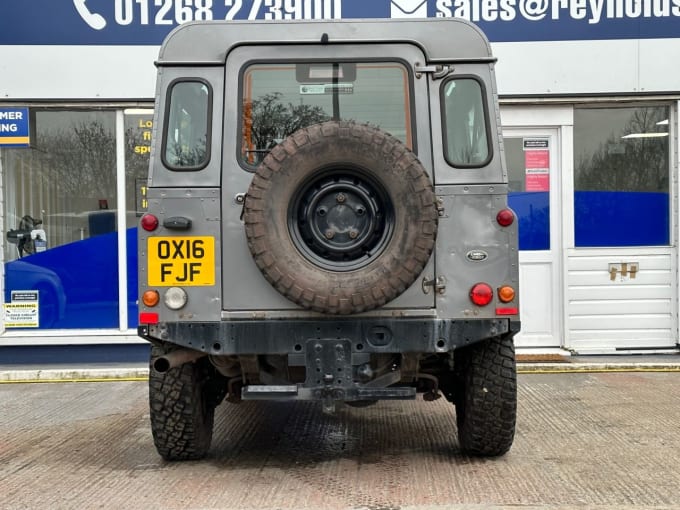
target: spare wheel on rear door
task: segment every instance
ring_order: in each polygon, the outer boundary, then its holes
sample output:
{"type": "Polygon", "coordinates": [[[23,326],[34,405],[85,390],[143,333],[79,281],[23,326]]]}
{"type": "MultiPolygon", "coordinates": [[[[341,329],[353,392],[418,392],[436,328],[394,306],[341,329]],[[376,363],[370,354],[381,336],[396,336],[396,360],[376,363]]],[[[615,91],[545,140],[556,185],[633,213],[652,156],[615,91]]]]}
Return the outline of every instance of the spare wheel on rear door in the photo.
{"type": "Polygon", "coordinates": [[[396,298],[415,281],[428,261],[434,246],[438,219],[432,185],[423,166],[409,149],[397,139],[375,127],[347,122],[330,121],[298,130],[274,147],[257,169],[247,193],[244,209],[245,230],[249,247],[256,263],[268,281],[284,296],[303,307],[330,314],[349,314],[375,309],[396,298]]]}

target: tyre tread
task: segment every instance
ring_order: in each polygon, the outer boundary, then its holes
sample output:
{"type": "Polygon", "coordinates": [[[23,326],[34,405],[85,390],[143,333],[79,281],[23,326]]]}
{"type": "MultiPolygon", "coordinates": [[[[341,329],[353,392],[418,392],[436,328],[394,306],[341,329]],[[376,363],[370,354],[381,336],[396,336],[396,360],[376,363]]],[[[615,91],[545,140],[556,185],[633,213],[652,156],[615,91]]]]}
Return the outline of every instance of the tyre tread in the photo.
{"type": "Polygon", "coordinates": [[[512,445],[515,433],[517,406],[517,389],[514,344],[510,335],[498,336],[479,344],[469,347],[456,363],[463,364],[459,367],[463,388],[456,406],[459,441],[462,449],[468,453],[481,456],[497,456],[505,454],[512,445]]]}
{"type": "MultiPolygon", "coordinates": [[[[204,375],[201,360],[197,362],[189,362],[162,374],[151,368],[149,375],[149,396],[151,429],[157,451],[165,460],[195,460],[204,458],[211,444],[214,415],[214,406],[208,403],[203,392],[204,375]]],[[[153,345],[151,359],[165,354],[169,350],[153,345]]]]}

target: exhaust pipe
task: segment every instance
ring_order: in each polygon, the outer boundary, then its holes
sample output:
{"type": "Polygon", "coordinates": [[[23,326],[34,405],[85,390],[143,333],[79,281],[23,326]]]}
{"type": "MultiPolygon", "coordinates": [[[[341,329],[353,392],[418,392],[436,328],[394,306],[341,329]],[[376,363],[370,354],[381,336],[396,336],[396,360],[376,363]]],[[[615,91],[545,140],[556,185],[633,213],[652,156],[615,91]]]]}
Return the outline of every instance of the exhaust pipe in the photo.
{"type": "Polygon", "coordinates": [[[160,373],[165,373],[174,368],[189,362],[192,362],[207,355],[207,353],[190,349],[179,349],[170,352],[153,360],[152,365],[153,369],[160,373]]]}

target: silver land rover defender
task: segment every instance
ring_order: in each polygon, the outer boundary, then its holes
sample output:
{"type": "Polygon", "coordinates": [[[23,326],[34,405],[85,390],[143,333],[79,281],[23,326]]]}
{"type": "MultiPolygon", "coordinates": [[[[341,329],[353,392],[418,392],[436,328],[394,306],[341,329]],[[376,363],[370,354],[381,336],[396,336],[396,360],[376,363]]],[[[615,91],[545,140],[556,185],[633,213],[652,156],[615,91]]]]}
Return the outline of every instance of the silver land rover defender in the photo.
{"type": "Polygon", "coordinates": [[[197,459],[209,450],[216,405],[250,399],[318,400],[327,411],[342,403],[361,407],[383,399],[445,398],[455,405],[460,449],[473,455],[502,455],[512,446],[516,416],[516,372],[513,337],[519,329],[517,221],[507,204],[507,184],[493,59],[487,39],[473,24],[457,19],[402,20],[201,22],[184,24],[170,33],[160,49],[152,152],[148,182],[148,208],[139,225],[139,335],[151,342],[150,415],[156,449],[165,459],[197,459]]]}

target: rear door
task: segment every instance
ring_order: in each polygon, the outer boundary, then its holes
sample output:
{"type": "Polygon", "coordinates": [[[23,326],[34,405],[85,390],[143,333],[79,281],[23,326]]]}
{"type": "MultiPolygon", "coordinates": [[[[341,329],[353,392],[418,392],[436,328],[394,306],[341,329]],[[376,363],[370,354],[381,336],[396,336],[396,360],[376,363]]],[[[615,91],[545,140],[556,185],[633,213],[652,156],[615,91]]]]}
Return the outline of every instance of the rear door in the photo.
{"type": "MultiPolygon", "coordinates": [[[[415,46],[404,44],[366,45],[299,46],[293,45],[239,47],[230,53],[226,63],[223,156],[222,196],[223,309],[237,314],[243,312],[250,316],[253,310],[280,310],[287,315],[298,307],[279,294],[265,279],[253,261],[247,245],[241,215],[243,194],[247,191],[257,165],[272,147],[300,128],[327,120],[351,120],[379,127],[396,137],[416,153],[431,177],[432,164],[426,79],[416,79],[413,70],[414,63],[426,61],[423,53],[415,46]]],[[[434,308],[434,293],[424,294],[419,277],[412,286],[386,307],[418,310],[434,308]]],[[[421,276],[434,275],[434,256],[421,276]]]]}

